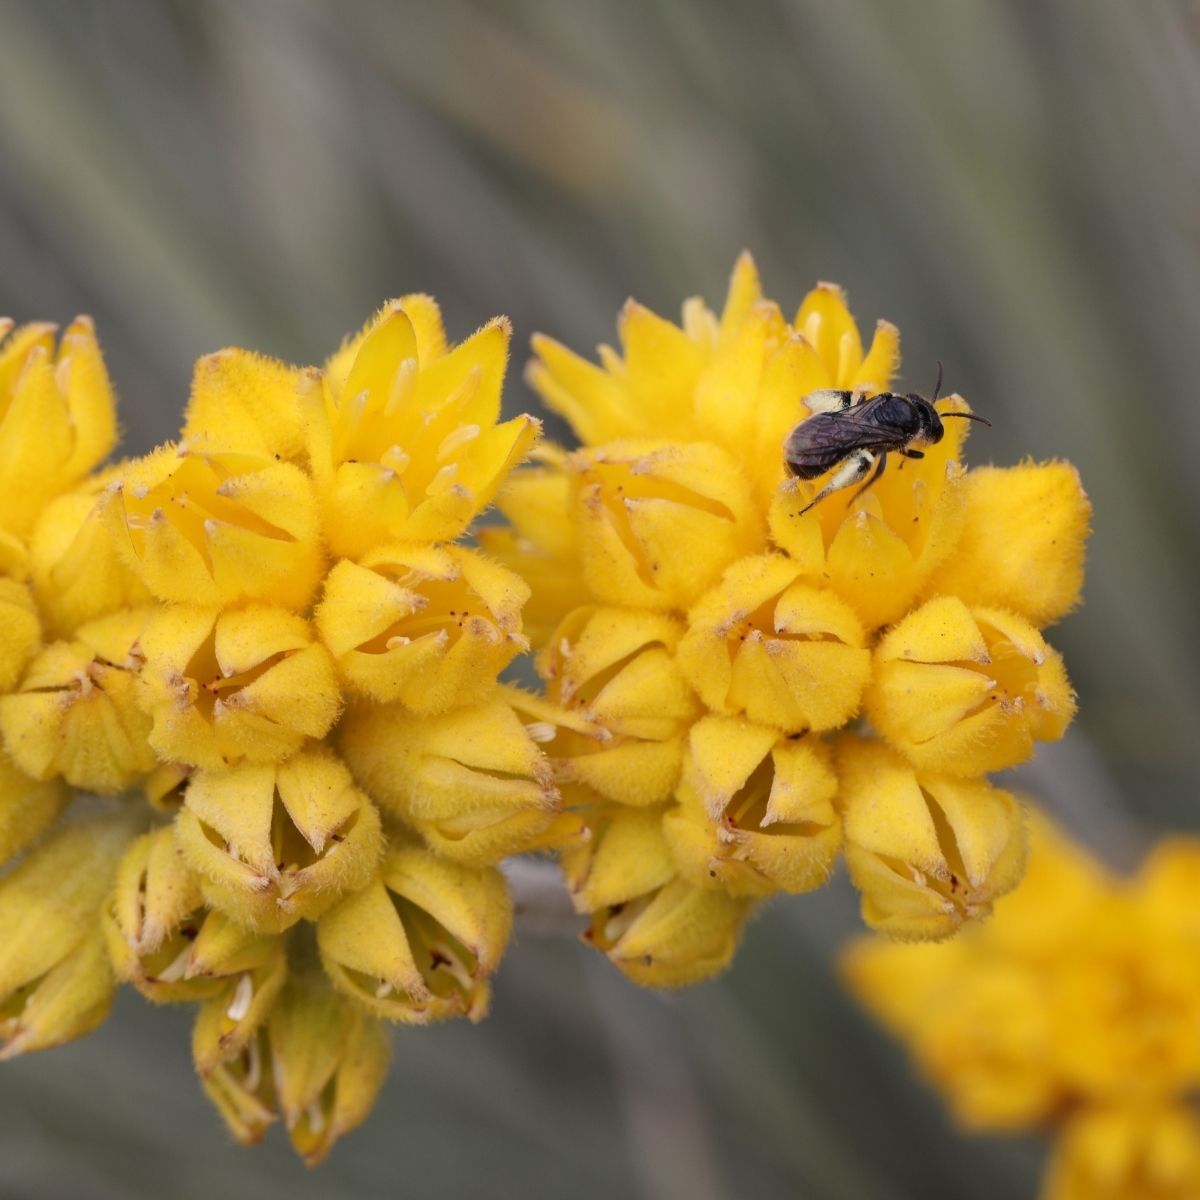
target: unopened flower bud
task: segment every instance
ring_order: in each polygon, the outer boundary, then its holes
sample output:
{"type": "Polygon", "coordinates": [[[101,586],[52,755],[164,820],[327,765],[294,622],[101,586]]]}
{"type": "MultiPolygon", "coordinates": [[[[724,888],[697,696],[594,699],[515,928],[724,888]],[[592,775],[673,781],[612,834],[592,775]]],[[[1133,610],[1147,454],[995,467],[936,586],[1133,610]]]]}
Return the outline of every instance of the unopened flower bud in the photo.
{"type": "Polygon", "coordinates": [[[950,936],[965,922],[987,915],[995,898],[1015,888],[1025,869],[1026,843],[1021,812],[1014,797],[984,781],[915,771],[900,755],[876,741],[845,736],[838,744],[837,765],[845,840],[844,853],[852,880],[862,895],[862,916],[868,926],[902,939],[925,940],[950,936]]]}
{"type": "Polygon", "coordinates": [[[323,738],[337,717],[341,697],[329,652],[315,640],[306,620],[278,607],[257,605],[226,611],[178,605],[162,608],[150,618],[140,643],[146,660],[139,682],[139,701],[154,720],[150,742],[163,758],[215,770],[236,762],[266,763],[281,760],[299,749],[306,738],[323,738]]]}
{"type": "Polygon", "coordinates": [[[556,735],[540,744],[552,762],[559,783],[584,785],[613,802],[635,805],[659,805],[670,799],[678,780],[687,728],[701,709],[673,656],[684,627],[676,618],[662,614],[590,606],[576,610],[563,620],[538,659],[538,671],[547,684],[547,700],[583,718],[587,725],[556,725],[556,735]]]}
{"type": "Polygon", "coordinates": [[[47,501],[73,485],[110,452],[116,437],[115,400],[90,318],[78,317],[68,328],[55,351],[53,325],[41,323],[21,327],[5,339],[12,323],[0,321],[0,527],[20,537],[27,537],[47,501]]]}
{"type": "Polygon", "coordinates": [[[116,542],[104,520],[105,490],[120,473],[115,467],[52,501],[39,516],[30,544],[30,569],[38,603],[51,630],[60,637],[70,637],[80,625],[116,610],[141,606],[152,596],[118,552],[116,542]]]}
{"type": "Polygon", "coordinates": [[[288,975],[288,965],[283,940],[277,937],[263,942],[253,964],[209,982],[216,985],[199,1007],[193,1029],[192,1050],[195,1067],[201,1077],[211,1075],[232,1058],[242,1055],[257,1039],[257,1034],[267,1019],[288,975]]]}
{"type": "Polygon", "coordinates": [[[326,578],[324,598],[316,613],[316,626],[344,678],[357,693],[377,702],[398,702],[411,712],[427,716],[483,700],[498,675],[529,644],[521,632],[521,608],[530,591],[521,578],[476,552],[458,546],[391,545],[372,551],[358,564],[343,559],[326,578]]]}
{"type": "Polygon", "coordinates": [[[727,453],[713,444],[636,441],[577,451],[568,462],[578,495],[573,499],[584,576],[592,592],[605,603],[656,610],[685,609],[697,600],[733,560],[761,549],[765,536],[742,474],[727,453]]]}
{"type": "Polygon", "coordinates": [[[333,755],[324,751],[306,751],[274,766],[245,764],[226,770],[196,772],[188,786],[185,803],[176,820],[175,833],[189,868],[197,874],[206,901],[241,924],[265,932],[280,932],[302,918],[314,919],[345,893],[365,885],[375,872],[382,845],[379,815],[368,798],[354,786],[349,770],[333,755]]]}
{"type": "Polygon", "coordinates": [[[844,724],[857,713],[871,668],[862,624],[849,606],[832,594],[798,582],[799,569],[784,556],[766,555],[742,559],[727,571],[721,581],[696,604],[689,615],[689,629],[679,646],[678,660],[684,675],[711,710],[791,732],[832,729],[844,724]]]}
{"type": "Polygon", "coordinates": [[[339,746],[356,779],[379,804],[414,827],[440,853],[471,865],[490,864],[535,845],[555,822],[562,808],[549,763],[500,688],[492,698],[479,705],[430,718],[415,719],[396,707],[365,707],[349,712],[339,731],[339,746]]]}
{"type": "Polygon", "coordinates": [[[493,868],[477,869],[444,859],[417,845],[399,844],[389,850],[376,880],[341,901],[318,922],[318,941],[324,968],[336,987],[375,1014],[389,1020],[418,1025],[461,1015],[479,1021],[486,1013],[490,996],[489,978],[498,966],[512,926],[512,904],[502,875],[493,868]]]}
{"type": "Polygon", "coordinates": [[[390,1038],[385,1025],[336,992],[319,971],[293,975],[276,1001],[269,1017],[268,1036],[277,1101],[293,1146],[309,1167],[317,1165],[339,1139],[366,1119],[386,1078],[390,1055],[390,1038]]]}
{"type": "Polygon", "coordinates": [[[103,911],[102,926],[113,966],[119,979],[131,982],[142,994],[157,1002],[200,999],[217,989],[211,981],[186,979],[186,966],[203,917],[203,898],[196,877],[188,870],[170,827],[161,827],[136,839],[127,849],[118,868],[114,891],[103,911]]]}
{"type": "Polygon", "coordinates": [[[1032,757],[1035,741],[1060,739],[1075,712],[1075,701],[1060,655],[1048,646],[1036,629],[1022,618],[1000,609],[970,609],[956,597],[940,597],[924,604],[884,635],[875,652],[875,673],[865,699],[866,715],[877,730],[920,769],[972,777],[1015,765],[1032,757]]]}
{"type": "Polygon", "coordinates": [[[41,844],[0,881],[0,926],[5,932],[0,941],[0,1055],[7,1057],[60,1044],[92,1031],[107,1015],[115,985],[98,926],[99,912],[131,832],[127,819],[109,815],[72,823],[41,844]]]}
{"type": "Polygon", "coordinates": [[[136,673],[141,663],[138,638],[146,617],[145,612],[131,610],[94,621],[78,629],[75,640],[50,644],[27,668],[19,690],[0,699],[0,727],[13,760],[22,771],[40,781],[60,775],[74,787],[103,794],[122,790],[156,763],[149,741],[150,722],[136,701],[136,673]]]}
{"type": "Polygon", "coordinates": [[[224,1121],[232,1137],[241,1145],[254,1145],[261,1141],[267,1129],[277,1118],[274,1089],[266,1031],[261,1027],[237,1053],[200,1078],[201,1087],[224,1121]]]}
{"type": "Polygon", "coordinates": [[[560,853],[560,864],[576,912],[592,913],[652,892],[668,883],[678,871],[663,833],[663,810],[659,808],[633,808],[616,804],[598,804],[584,809],[584,834],[560,853]]]}
{"type": "Polygon", "coordinates": [[[842,843],[841,821],[833,805],[838,786],[827,749],[813,737],[787,738],[776,730],[731,718],[705,717],[692,728],[676,807],[664,819],[664,832],[683,876],[696,886],[720,886],[737,896],[766,895],[778,889],[791,893],[811,891],[828,881],[842,843]]]}
{"type": "Polygon", "coordinates": [[[317,509],[311,481],[299,467],[270,458],[167,445],[126,467],[119,482],[112,485],[102,501],[106,527],[129,567],[155,596],[167,602],[220,605],[248,599],[269,602],[291,609],[306,608],[315,592],[323,566],[317,509]]]}
{"type": "Polygon", "coordinates": [[[677,877],[652,891],[606,906],[593,914],[591,923],[582,937],[608,956],[609,960],[633,982],[647,987],[664,988],[681,987],[704,980],[722,971],[732,958],[751,902],[735,898],[723,890],[698,888],[677,877]]]}

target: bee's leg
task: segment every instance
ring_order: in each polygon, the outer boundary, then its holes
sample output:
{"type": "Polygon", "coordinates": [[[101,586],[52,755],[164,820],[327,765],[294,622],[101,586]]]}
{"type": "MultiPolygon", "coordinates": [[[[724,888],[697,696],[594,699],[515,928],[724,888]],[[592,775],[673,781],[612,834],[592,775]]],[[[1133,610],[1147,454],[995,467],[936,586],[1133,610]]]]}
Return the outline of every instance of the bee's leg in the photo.
{"type": "Polygon", "coordinates": [[[898,452],[906,458],[915,459],[921,459],[925,457],[924,452],[919,450],[907,449],[902,449],[898,452]]]}
{"type": "Polygon", "coordinates": [[[886,468],[888,456],[886,451],[879,453],[876,465],[874,471],[868,479],[860,486],[851,500],[852,503],[855,500],[873,484],[880,478],[886,468]]]}
{"type": "Polygon", "coordinates": [[[821,389],[804,396],[803,403],[810,415],[824,413],[845,411],[854,406],[862,399],[862,393],[838,389],[821,389]]]}
{"type": "Polygon", "coordinates": [[[876,455],[869,451],[857,451],[837,467],[829,481],[813,498],[798,515],[802,515],[826,497],[836,491],[852,486],[865,478],[874,466],[876,470],[875,476],[868,482],[873,482],[880,472],[881,468],[877,463],[876,455]]]}

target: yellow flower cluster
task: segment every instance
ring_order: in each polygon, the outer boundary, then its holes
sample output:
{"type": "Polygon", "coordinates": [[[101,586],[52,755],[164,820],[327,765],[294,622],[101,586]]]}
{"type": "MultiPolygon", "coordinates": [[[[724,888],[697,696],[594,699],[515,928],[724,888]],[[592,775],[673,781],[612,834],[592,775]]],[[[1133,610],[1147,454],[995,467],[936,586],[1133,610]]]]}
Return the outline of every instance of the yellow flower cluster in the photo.
{"type": "Polygon", "coordinates": [[[604,346],[599,367],[540,337],[529,379],[580,436],[580,449],[537,448],[534,418],[500,419],[511,327],[498,317],[452,348],[433,299],[414,294],[388,304],[320,368],[299,368],[232,348],[198,361],[180,438],[139,459],[101,466],[117,438],[112,391],[91,325],[4,327],[0,341],[0,864],[0,1057],[57,1045],[98,1025],[120,980],[154,1001],[197,1005],[192,1052],[203,1086],[239,1141],[256,1141],[277,1117],[309,1163],[367,1115],[386,1070],[385,1024],[484,1015],[514,907],[497,864],[515,854],[556,851],[588,940],[637,983],[679,987],[725,967],[749,913],[768,894],[817,888],[844,854],[869,924],[903,938],[945,938],[1021,879],[1026,847],[1018,803],[984,776],[1030,757],[1035,741],[1060,737],[1075,708],[1061,660],[1038,632],[1078,602],[1090,508],[1073,469],[1062,463],[967,471],[959,464],[966,421],[854,498],[842,492],[808,508],[821,483],[785,478],[782,445],[817,389],[885,390],[898,364],[898,331],[882,321],[866,353],[839,290],[820,284],[790,323],[762,294],[752,262],[742,258],[720,317],[691,300],[678,327],[631,303],[621,317],[623,356],[604,346]],[[534,639],[540,690],[499,681],[534,639]],[[464,544],[475,518],[496,498],[509,521],[464,544]]]}
{"type": "Polygon", "coordinates": [[[1200,840],[1181,837],[1164,839],[1131,881],[1113,877],[1042,818],[1034,819],[1029,875],[1019,890],[1001,903],[990,921],[941,946],[906,946],[868,938],[848,948],[842,965],[851,988],[876,1016],[907,1044],[923,1074],[945,1095],[961,1125],[976,1131],[1011,1131],[1050,1126],[1058,1136],[1043,1193],[1047,1200],[1190,1200],[1200,1194],[1200,1125],[1190,1104],[1200,1092],[1200,840]]]}
{"type": "Polygon", "coordinates": [[[18,859],[0,881],[0,1056],[42,1049],[88,1032],[105,1017],[118,979],[155,1001],[197,1004],[192,1052],[203,1086],[239,1140],[253,1142],[280,1116],[298,1152],[313,1163],[367,1114],[387,1070],[384,1023],[482,1016],[511,925],[512,906],[498,860],[555,839],[561,806],[548,766],[496,676],[527,644],[521,622],[525,582],[458,540],[537,437],[534,419],[499,420],[511,328],[498,318],[457,347],[448,347],[436,303],[418,294],[390,303],[321,369],[298,369],[235,349],[199,361],[180,441],[91,474],[115,443],[114,397],[90,322],[80,318],[56,345],[53,326],[3,327],[0,375],[0,862],[18,859]],[[92,794],[59,823],[74,790],[92,794]]]}
{"type": "MultiPolygon", "coordinates": [[[[945,421],[945,439],[893,467],[859,496],[843,490],[809,507],[824,481],[787,478],[782,451],[789,432],[809,415],[803,398],[823,388],[874,394],[888,389],[899,362],[899,331],[882,321],[866,351],[840,289],[823,283],[808,294],[792,321],[763,296],[754,264],[740,258],[720,316],[691,298],[677,326],[630,300],[620,315],[621,352],[601,345],[597,366],[547,337],[536,337],[528,380],[582,442],[574,452],[543,445],[534,465],[516,472],[497,501],[511,527],[482,531],[484,546],[527,578],[532,594],[527,614],[545,694],[523,700],[568,808],[583,823],[583,834],[561,857],[578,911],[591,915],[588,938],[633,980],[663,987],[691,982],[723,967],[756,900],[776,892],[803,893],[824,883],[843,854],[870,926],[907,939],[946,937],[1018,883],[1025,865],[1020,806],[984,776],[1030,758],[1036,741],[1060,738],[1076,707],[1061,659],[1039,632],[1078,603],[1090,509],[1074,468],[1062,462],[966,471],[960,461],[968,421],[945,421]]],[[[969,411],[955,395],[939,402],[942,414],[969,411]]]]}

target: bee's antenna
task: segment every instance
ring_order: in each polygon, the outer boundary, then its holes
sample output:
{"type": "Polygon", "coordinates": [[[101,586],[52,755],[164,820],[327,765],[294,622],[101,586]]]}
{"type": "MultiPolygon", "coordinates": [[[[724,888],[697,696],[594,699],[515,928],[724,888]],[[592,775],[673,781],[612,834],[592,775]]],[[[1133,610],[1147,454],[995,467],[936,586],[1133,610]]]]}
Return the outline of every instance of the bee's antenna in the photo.
{"type": "Polygon", "coordinates": [[[974,420],[984,424],[990,428],[992,423],[986,418],[978,414],[962,412],[943,412],[938,414],[943,420],[949,417],[956,417],[974,420]]]}
{"type": "Polygon", "coordinates": [[[936,402],[940,393],[943,380],[943,364],[941,360],[937,360],[937,378],[934,389],[932,402],[936,402]]]}

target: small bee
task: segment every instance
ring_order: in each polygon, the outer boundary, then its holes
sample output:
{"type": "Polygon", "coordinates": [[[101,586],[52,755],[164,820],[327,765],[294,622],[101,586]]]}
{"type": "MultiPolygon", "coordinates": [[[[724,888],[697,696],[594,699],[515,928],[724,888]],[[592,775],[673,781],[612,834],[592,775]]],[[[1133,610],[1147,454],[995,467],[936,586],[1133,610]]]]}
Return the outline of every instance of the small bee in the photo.
{"type": "Polygon", "coordinates": [[[868,397],[865,393],[840,390],[819,390],[806,397],[804,403],[813,414],[794,428],[785,442],[785,463],[792,474],[801,479],[813,479],[833,469],[833,476],[802,511],[801,515],[833,492],[855,485],[865,479],[855,496],[866,490],[882,475],[891,451],[912,459],[924,458],[922,447],[939,443],[944,436],[943,417],[962,417],[990,425],[990,421],[976,414],[956,412],[940,414],[933,408],[942,387],[943,368],[939,361],[937,380],[932,400],[916,394],[881,393],[868,397]]]}

